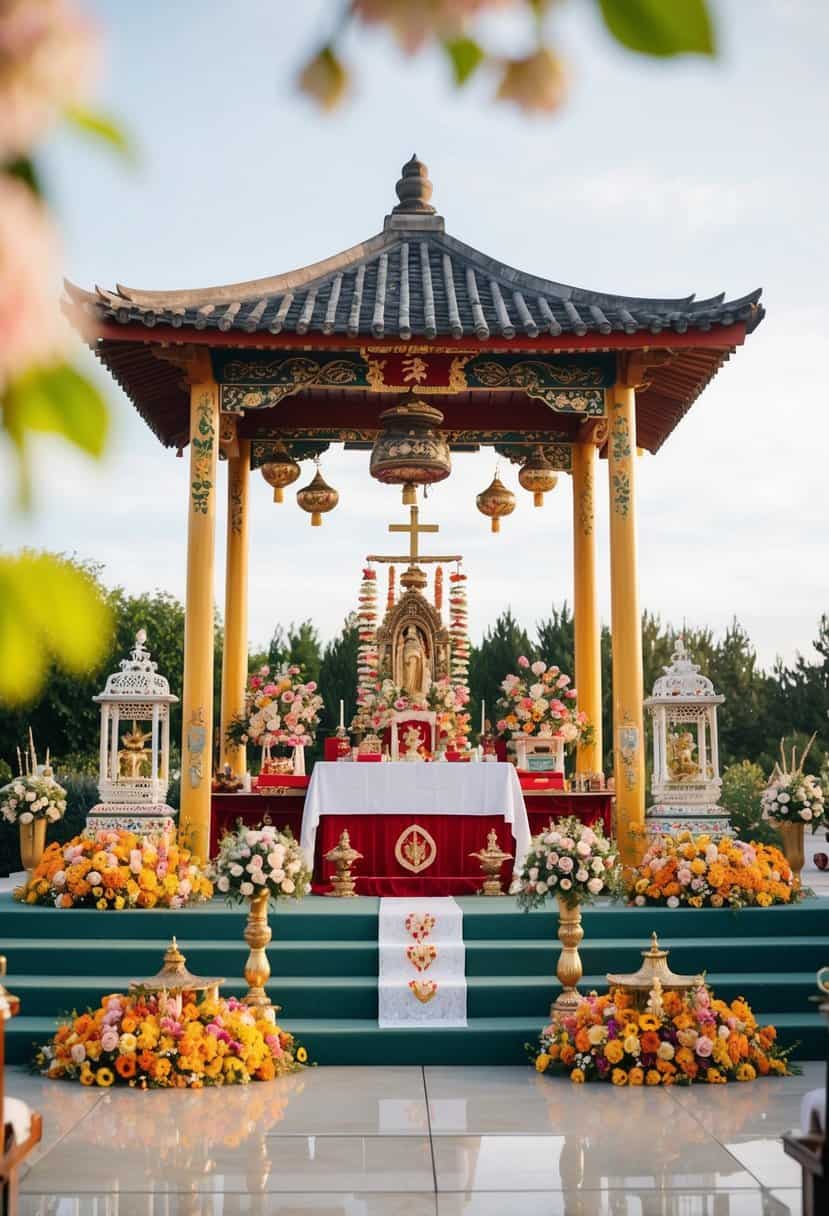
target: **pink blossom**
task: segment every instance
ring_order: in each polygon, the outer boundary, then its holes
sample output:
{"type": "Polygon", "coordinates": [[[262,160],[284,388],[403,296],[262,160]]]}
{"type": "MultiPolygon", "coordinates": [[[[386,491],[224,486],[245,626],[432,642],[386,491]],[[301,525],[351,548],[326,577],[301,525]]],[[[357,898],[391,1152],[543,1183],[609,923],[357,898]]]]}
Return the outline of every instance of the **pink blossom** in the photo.
{"type": "Polygon", "coordinates": [[[528,659],[524,656],[520,656],[517,661],[518,666],[525,669],[530,667],[530,663],[528,659]]]}
{"type": "Polygon", "coordinates": [[[697,1055],[703,1058],[711,1056],[713,1049],[713,1041],[704,1034],[697,1039],[695,1050],[697,1055]]]}

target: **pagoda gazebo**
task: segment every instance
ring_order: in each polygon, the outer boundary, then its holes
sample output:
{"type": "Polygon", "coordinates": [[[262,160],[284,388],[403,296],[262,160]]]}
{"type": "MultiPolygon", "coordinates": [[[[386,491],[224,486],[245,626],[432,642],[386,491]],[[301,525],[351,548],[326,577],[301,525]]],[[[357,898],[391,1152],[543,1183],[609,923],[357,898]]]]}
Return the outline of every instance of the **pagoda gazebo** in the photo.
{"type": "MultiPolygon", "coordinates": [[[[88,292],[68,283],[65,310],[166,448],[190,450],[182,758],[181,825],[193,832],[196,850],[206,854],[210,822],[215,514],[219,457],[226,457],[228,518],[221,728],[242,708],[247,666],[248,473],[284,449],[301,461],[336,443],[368,451],[378,434],[380,412],[413,389],[443,413],[442,431],[455,451],[490,446],[518,464],[541,447],[549,464],[573,475],[575,674],[580,704],[598,729],[577,760],[581,771],[601,769],[601,679],[594,512],[598,458],[606,458],[610,512],[614,757],[618,835],[626,860],[639,852],[645,815],[642,655],[636,548],[636,448],[655,453],[722,365],[764,317],[759,290],[737,299],[645,299],[588,291],[513,269],[450,236],[432,204],[426,167],[412,157],[396,187],[399,201],[376,236],[315,264],[281,275],[222,287],[149,292],[125,287],[88,292]]],[[[225,759],[238,769],[242,759],[224,742],[225,759]]]]}

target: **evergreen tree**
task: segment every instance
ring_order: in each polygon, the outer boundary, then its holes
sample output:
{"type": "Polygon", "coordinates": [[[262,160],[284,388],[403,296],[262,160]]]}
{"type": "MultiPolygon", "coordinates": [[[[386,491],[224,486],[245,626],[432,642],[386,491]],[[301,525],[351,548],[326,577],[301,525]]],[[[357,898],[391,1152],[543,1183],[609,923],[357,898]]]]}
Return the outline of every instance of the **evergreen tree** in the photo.
{"type": "Polygon", "coordinates": [[[470,708],[473,731],[477,731],[480,723],[481,701],[485,699],[487,718],[494,723],[496,719],[496,703],[501,694],[501,682],[508,673],[517,671],[517,658],[522,655],[532,660],[536,656],[527,633],[514,618],[511,609],[507,608],[486,632],[479,646],[471,648],[469,673],[471,698],[470,708]]]}
{"type": "Polygon", "coordinates": [[[320,731],[324,736],[333,733],[338,726],[340,700],[344,700],[344,715],[347,729],[356,710],[356,695],[358,648],[359,642],[357,616],[352,612],[345,620],[340,634],[326,645],[320,668],[319,683],[325,699],[325,706],[322,714],[320,731]]]}

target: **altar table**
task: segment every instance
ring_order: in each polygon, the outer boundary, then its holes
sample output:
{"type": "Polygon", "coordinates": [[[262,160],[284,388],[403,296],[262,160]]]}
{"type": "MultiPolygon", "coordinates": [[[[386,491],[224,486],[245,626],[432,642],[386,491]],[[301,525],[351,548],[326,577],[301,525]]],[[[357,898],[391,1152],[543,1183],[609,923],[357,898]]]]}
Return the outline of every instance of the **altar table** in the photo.
{"type": "Polygon", "coordinates": [[[317,830],[322,816],[334,815],[343,817],[401,815],[417,822],[424,816],[442,816],[450,822],[457,817],[499,816],[511,829],[515,840],[516,867],[520,865],[529,847],[530,833],[523,796],[515,768],[511,764],[497,763],[464,764],[409,762],[402,761],[379,764],[317,762],[314,768],[306,798],[300,843],[310,864],[314,857],[317,830]]]}

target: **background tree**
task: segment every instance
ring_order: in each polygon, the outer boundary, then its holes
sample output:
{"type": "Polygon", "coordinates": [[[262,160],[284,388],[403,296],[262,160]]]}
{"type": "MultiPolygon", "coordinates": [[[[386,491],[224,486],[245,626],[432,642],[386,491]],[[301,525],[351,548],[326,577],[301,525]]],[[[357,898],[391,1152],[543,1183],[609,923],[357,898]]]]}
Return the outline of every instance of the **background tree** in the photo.
{"type": "Polygon", "coordinates": [[[511,608],[507,608],[486,631],[480,645],[471,647],[469,673],[473,732],[479,728],[482,697],[485,701],[487,717],[493,724],[496,719],[495,703],[501,694],[500,685],[506,674],[517,670],[517,659],[521,654],[533,660],[536,656],[527,633],[514,618],[511,608]]]}
{"type": "Polygon", "coordinates": [[[352,612],[345,620],[340,634],[326,645],[320,666],[319,683],[325,698],[325,705],[321,719],[321,734],[333,734],[339,723],[339,701],[344,700],[345,723],[347,728],[356,710],[356,691],[358,648],[359,642],[357,616],[352,612]]]}

